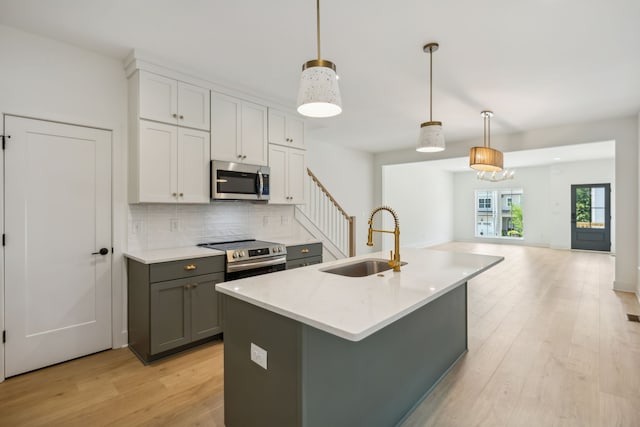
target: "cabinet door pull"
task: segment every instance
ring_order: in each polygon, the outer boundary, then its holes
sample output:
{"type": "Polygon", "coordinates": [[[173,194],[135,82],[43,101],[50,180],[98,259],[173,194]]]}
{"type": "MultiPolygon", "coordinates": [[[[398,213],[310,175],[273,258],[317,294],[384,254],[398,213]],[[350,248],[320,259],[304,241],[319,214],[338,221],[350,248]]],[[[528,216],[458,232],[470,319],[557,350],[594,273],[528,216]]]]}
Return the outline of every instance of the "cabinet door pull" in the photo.
{"type": "Polygon", "coordinates": [[[172,116],[173,118],[177,118],[177,114],[175,113],[173,113],[172,116]]]}
{"type": "Polygon", "coordinates": [[[175,193],[172,193],[172,196],[175,197],[177,196],[177,193],[173,192],[175,193]]]}
{"type": "Polygon", "coordinates": [[[197,288],[198,285],[197,284],[193,284],[192,287],[193,289],[197,288]]]}
{"type": "Polygon", "coordinates": [[[179,196],[182,197],[184,196],[184,193],[179,193],[179,196]]]}
{"type": "Polygon", "coordinates": [[[308,253],[309,251],[309,249],[307,248],[303,248],[305,249],[301,249],[301,253],[308,253]]]}
{"type": "Polygon", "coordinates": [[[187,265],[183,268],[187,271],[190,271],[198,269],[197,268],[197,266],[193,264],[188,264],[190,265],[187,265]]]}
{"type": "Polygon", "coordinates": [[[184,119],[184,116],[182,115],[179,116],[180,119],[184,119]]]}
{"type": "Polygon", "coordinates": [[[186,284],[188,285],[184,285],[183,287],[185,290],[189,290],[190,289],[190,285],[186,284]]]}

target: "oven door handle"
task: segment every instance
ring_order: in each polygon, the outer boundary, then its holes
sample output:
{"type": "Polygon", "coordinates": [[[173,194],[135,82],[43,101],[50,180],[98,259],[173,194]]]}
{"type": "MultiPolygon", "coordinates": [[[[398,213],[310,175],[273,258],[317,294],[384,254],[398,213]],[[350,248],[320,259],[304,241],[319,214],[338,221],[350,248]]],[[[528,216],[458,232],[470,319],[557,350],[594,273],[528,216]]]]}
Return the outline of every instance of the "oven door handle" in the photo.
{"type": "Polygon", "coordinates": [[[235,264],[233,263],[227,264],[227,272],[229,273],[259,268],[269,266],[277,265],[286,263],[286,256],[280,256],[282,257],[272,258],[272,259],[240,263],[235,264]]]}

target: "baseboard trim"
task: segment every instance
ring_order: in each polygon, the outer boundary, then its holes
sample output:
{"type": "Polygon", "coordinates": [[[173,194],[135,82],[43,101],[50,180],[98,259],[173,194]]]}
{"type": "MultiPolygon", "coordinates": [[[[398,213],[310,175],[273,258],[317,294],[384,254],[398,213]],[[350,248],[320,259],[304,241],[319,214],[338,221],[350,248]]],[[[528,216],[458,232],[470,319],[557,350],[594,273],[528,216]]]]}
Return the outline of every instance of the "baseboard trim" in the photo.
{"type": "Polygon", "coordinates": [[[613,285],[613,290],[623,292],[628,292],[636,294],[638,292],[637,291],[633,285],[628,283],[619,282],[614,280],[613,285]]]}

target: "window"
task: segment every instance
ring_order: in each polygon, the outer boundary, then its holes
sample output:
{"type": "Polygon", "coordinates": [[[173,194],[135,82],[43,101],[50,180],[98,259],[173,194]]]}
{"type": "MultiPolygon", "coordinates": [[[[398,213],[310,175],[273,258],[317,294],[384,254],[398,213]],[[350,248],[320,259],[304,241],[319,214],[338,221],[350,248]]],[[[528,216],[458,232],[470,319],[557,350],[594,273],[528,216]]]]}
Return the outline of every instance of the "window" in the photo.
{"type": "Polygon", "coordinates": [[[476,237],[487,237],[522,238],[523,234],[522,207],[523,190],[500,189],[502,190],[477,190],[475,193],[476,202],[475,223],[475,233],[476,237]]]}

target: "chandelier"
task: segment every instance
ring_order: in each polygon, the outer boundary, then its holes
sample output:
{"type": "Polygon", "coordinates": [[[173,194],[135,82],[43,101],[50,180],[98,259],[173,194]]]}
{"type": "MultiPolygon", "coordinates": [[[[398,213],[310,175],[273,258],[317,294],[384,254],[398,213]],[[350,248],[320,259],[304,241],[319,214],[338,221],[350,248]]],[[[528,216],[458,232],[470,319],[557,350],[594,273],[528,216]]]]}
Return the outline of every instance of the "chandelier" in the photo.
{"type": "Polygon", "coordinates": [[[477,172],[476,177],[479,180],[494,182],[506,181],[507,180],[514,179],[515,170],[504,169],[499,172],[495,171],[493,172],[481,171],[477,172]]]}

